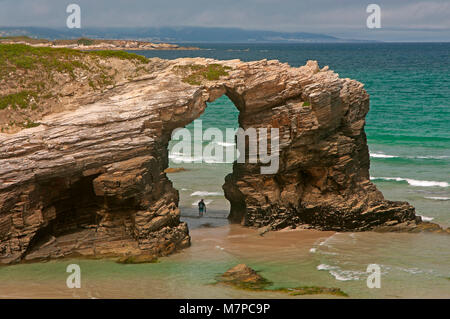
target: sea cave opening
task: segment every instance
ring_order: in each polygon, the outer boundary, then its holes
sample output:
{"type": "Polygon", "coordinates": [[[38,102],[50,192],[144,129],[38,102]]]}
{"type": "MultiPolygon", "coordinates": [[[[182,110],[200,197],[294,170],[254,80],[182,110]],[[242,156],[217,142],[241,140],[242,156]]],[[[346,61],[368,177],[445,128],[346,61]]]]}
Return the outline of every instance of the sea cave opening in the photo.
{"type": "Polygon", "coordinates": [[[166,172],[174,187],[179,193],[179,207],[181,215],[181,220],[187,222],[190,230],[201,227],[218,227],[229,223],[228,219],[230,212],[231,204],[225,197],[222,187],[228,174],[232,173],[233,163],[236,159],[238,154],[235,141],[235,133],[239,126],[239,111],[234,104],[225,94],[213,101],[208,104],[203,114],[185,127],[189,132],[191,140],[187,142],[188,146],[181,152],[179,145],[181,138],[176,141],[173,137],[168,147],[169,155],[169,166],[166,172]],[[206,212],[200,219],[199,215],[198,202],[203,198],[206,205],[206,212]],[[196,152],[194,144],[201,145],[201,153],[196,152]],[[186,152],[187,147],[190,151],[186,152]]]}
{"type": "Polygon", "coordinates": [[[93,181],[98,175],[98,174],[87,176],[79,176],[75,178],[55,178],[38,184],[44,195],[46,200],[42,210],[42,218],[46,221],[44,226],[38,230],[31,240],[25,254],[28,255],[32,254],[34,258],[47,258],[46,246],[57,245],[62,248],[76,245],[76,238],[82,236],[87,236],[88,232],[99,223],[100,219],[98,212],[102,205],[103,199],[95,194],[93,187],[93,181]]]}

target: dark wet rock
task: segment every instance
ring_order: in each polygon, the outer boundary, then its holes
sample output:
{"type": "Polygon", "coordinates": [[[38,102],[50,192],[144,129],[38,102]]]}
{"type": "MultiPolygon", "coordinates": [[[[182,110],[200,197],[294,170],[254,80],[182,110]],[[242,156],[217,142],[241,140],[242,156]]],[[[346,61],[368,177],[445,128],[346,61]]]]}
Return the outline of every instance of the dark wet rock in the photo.
{"type": "Polygon", "coordinates": [[[130,256],[123,256],[116,260],[117,263],[124,264],[133,264],[152,263],[156,263],[158,262],[158,258],[152,255],[132,255],[130,256]]]}
{"type": "Polygon", "coordinates": [[[396,232],[419,233],[427,233],[446,234],[450,234],[450,228],[444,229],[439,225],[435,223],[429,222],[410,222],[412,221],[400,223],[399,222],[389,221],[382,225],[375,227],[373,230],[377,232],[396,232]]]}
{"type": "Polygon", "coordinates": [[[348,297],[348,294],[347,294],[340,289],[338,288],[332,288],[316,286],[303,286],[305,287],[285,288],[273,289],[272,291],[284,292],[289,294],[293,296],[302,295],[312,295],[325,294],[343,297],[348,297]]]}
{"type": "Polygon", "coordinates": [[[210,223],[204,223],[199,226],[201,228],[213,228],[214,226],[210,223]]]}
{"type": "Polygon", "coordinates": [[[277,292],[286,293],[293,296],[300,295],[307,295],[326,294],[344,297],[348,296],[347,294],[338,288],[331,288],[316,286],[303,286],[292,288],[270,288],[272,283],[257,273],[256,271],[244,264],[238,264],[227,271],[218,278],[218,282],[223,284],[230,285],[236,288],[257,291],[277,292]]]}
{"type": "Polygon", "coordinates": [[[228,284],[239,288],[254,289],[264,289],[272,283],[259,275],[256,271],[244,264],[238,264],[230,269],[220,276],[219,281],[225,284],[228,284]]]}

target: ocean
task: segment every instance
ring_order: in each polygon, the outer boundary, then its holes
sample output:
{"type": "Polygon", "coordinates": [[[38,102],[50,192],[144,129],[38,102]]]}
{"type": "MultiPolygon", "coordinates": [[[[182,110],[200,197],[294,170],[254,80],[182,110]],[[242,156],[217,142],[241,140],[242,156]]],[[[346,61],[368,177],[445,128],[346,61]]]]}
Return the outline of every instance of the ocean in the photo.
{"type": "MultiPolygon", "coordinates": [[[[210,163],[174,163],[181,155],[170,151],[170,167],[184,167],[186,171],[168,175],[179,192],[182,219],[188,222],[192,237],[192,247],[171,256],[162,258],[160,263],[144,265],[118,265],[109,260],[95,261],[91,260],[53,261],[46,263],[0,267],[0,297],[26,296],[31,297],[144,297],[155,298],[256,297],[285,297],[274,293],[241,291],[212,285],[215,277],[237,263],[245,263],[258,270],[278,287],[293,287],[303,285],[337,286],[354,298],[450,298],[450,236],[434,234],[342,233],[297,230],[270,233],[262,237],[254,230],[235,225],[229,225],[227,219],[229,204],[223,195],[224,177],[232,171],[232,164],[218,161],[210,163]],[[65,287],[65,266],[71,262],[78,262],[86,275],[84,290],[70,291],[65,287]],[[379,264],[381,269],[381,288],[369,289],[365,283],[368,275],[366,271],[368,264],[379,264]],[[203,197],[209,209],[205,217],[197,218],[197,203],[203,197]]],[[[245,61],[264,59],[276,59],[294,66],[304,65],[307,60],[317,60],[321,67],[327,65],[342,77],[352,78],[364,83],[371,102],[365,130],[367,134],[371,160],[370,177],[387,199],[406,201],[416,207],[417,214],[444,227],[450,227],[450,43],[356,43],[352,44],[191,44],[203,48],[198,51],[143,51],[138,53],[150,57],[173,59],[181,57],[208,57],[223,60],[236,58],[245,61]]],[[[223,130],[238,127],[238,111],[227,97],[223,96],[208,106],[201,118],[204,130],[213,126],[223,130]]],[[[235,146],[231,143],[221,143],[224,149],[235,146]]],[[[193,123],[186,127],[192,131],[193,123]]]]}

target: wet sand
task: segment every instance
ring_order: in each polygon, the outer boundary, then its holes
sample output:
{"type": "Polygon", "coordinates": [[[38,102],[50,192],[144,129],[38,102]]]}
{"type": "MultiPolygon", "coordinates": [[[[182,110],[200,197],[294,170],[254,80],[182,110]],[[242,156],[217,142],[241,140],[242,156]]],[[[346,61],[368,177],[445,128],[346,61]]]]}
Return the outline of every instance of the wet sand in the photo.
{"type": "Polygon", "coordinates": [[[424,234],[339,233],[300,229],[265,233],[263,237],[258,230],[229,224],[228,220],[212,215],[201,218],[184,216],[182,219],[188,222],[192,239],[192,246],[168,257],[160,258],[160,263],[132,265],[117,264],[112,260],[57,260],[44,263],[24,264],[0,267],[0,298],[234,298],[337,298],[330,295],[291,296],[277,292],[259,292],[243,290],[215,284],[217,276],[239,263],[247,264],[273,283],[271,288],[309,286],[337,287],[349,294],[351,298],[450,298],[449,262],[448,253],[449,237],[440,235],[424,234]],[[366,284],[366,266],[372,263],[380,264],[382,272],[382,289],[369,289],[366,284]],[[66,285],[66,266],[75,262],[81,266],[82,289],[69,289],[66,285]]]}
{"type": "MultiPolygon", "coordinates": [[[[306,256],[310,247],[319,239],[328,236],[333,233],[306,230],[271,233],[261,236],[257,230],[243,227],[239,225],[228,225],[226,220],[215,218],[225,225],[218,227],[199,227],[191,231],[192,241],[191,247],[173,255],[162,258],[158,264],[124,265],[117,264],[112,260],[80,260],[72,259],[52,261],[41,263],[14,265],[0,268],[0,298],[7,298],[270,298],[286,298],[290,296],[282,293],[246,291],[214,284],[216,276],[238,263],[245,262],[259,270],[258,264],[247,259],[250,255],[252,260],[279,259],[289,255],[294,250],[306,256]],[[82,273],[82,289],[68,289],[65,282],[68,275],[64,268],[71,263],[79,263],[82,273]]],[[[190,222],[198,220],[209,224],[208,218],[201,218],[190,222]]],[[[328,298],[333,296],[314,296],[328,298]]]]}

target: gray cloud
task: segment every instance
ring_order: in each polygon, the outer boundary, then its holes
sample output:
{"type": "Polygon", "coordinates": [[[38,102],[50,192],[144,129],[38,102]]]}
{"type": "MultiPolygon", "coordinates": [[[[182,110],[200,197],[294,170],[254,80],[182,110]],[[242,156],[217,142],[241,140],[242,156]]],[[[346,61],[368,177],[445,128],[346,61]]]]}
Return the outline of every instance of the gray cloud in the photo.
{"type": "Polygon", "coordinates": [[[74,0],[70,1],[52,0],[0,0],[0,26],[25,26],[64,27],[67,15],[66,6],[70,3],[78,3],[82,10],[82,27],[134,27],[157,26],[212,26],[285,31],[297,31],[323,33],[349,38],[399,40],[450,40],[450,0],[370,0],[366,1],[356,0],[232,0],[223,1],[203,0],[135,0],[123,1],[101,0],[74,0]],[[378,3],[382,10],[382,30],[370,30],[366,28],[366,8],[369,3],[378,3]]]}

